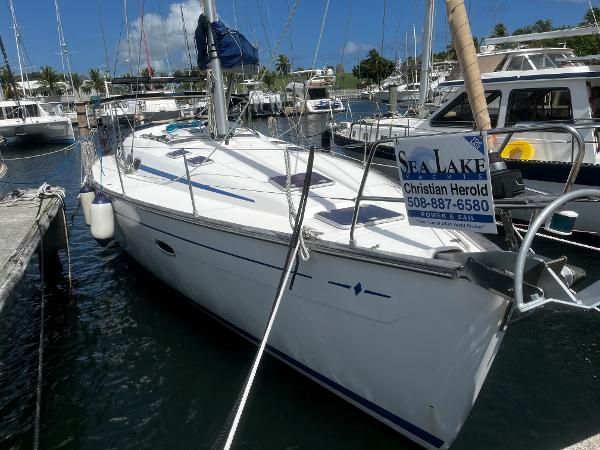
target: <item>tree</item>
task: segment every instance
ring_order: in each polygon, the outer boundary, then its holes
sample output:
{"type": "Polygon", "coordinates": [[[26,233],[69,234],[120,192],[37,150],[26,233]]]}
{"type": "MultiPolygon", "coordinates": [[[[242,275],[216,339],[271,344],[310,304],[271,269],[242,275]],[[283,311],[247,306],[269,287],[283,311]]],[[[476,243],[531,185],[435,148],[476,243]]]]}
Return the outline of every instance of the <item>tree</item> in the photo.
{"type": "Polygon", "coordinates": [[[147,67],[141,70],[140,75],[142,77],[154,77],[156,73],[156,71],[151,65],[149,68],[147,67]]]}
{"type": "Polygon", "coordinates": [[[89,95],[91,94],[93,86],[90,80],[85,80],[82,85],[81,90],[84,94],[89,95]]]}
{"type": "Polygon", "coordinates": [[[499,23],[495,25],[491,35],[491,37],[504,37],[508,36],[508,32],[506,27],[504,23],[499,23]]]}
{"type": "Polygon", "coordinates": [[[344,65],[340,63],[336,65],[335,71],[336,75],[343,75],[345,74],[344,65]]]}
{"type": "Polygon", "coordinates": [[[354,76],[366,78],[373,82],[379,82],[392,74],[394,70],[395,66],[393,62],[380,55],[375,49],[371,49],[368,53],[367,58],[360,61],[358,65],[353,68],[352,72],[354,76]]]}
{"type": "MultiPolygon", "coordinates": [[[[14,99],[14,91],[11,80],[11,74],[5,66],[0,72],[0,82],[2,89],[2,93],[5,99],[14,99]]],[[[15,82],[15,86],[17,90],[17,95],[22,95],[21,88],[15,82]]],[[[14,74],[12,80],[14,83],[14,74]]]]}
{"type": "Polygon", "coordinates": [[[99,69],[90,69],[89,71],[89,75],[91,83],[91,87],[95,90],[97,94],[104,93],[105,89],[104,82],[104,80],[99,69]]]}
{"type": "Polygon", "coordinates": [[[48,89],[52,95],[55,91],[55,87],[60,81],[60,75],[50,66],[44,66],[41,68],[39,80],[41,86],[48,89]]]}
{"type": "Polygon", "coordinates": [[[291,69],[291,65],[289,60],[287,56],[280,54],[278,57],[276,68],[276,71],[284,75],[290,74],[289,73],[291,69]]]}
{"type": "Polygon", "coordinates": [[[600,23],[600,8],[594,7],[593,7],[586,12],[583,18],[583,22],[579,25],[596,25],[596,23],[600,23]]]}
{"type": "Polygon", "coordinates": [[[73,73],[71,76],[72,83],[73,85],[72,87],[75,93],[79,99],[81,99],[80,90],[83,84],[83,77],[76,73],[73,73]]]}
{"type": "Polygon", "coordinates": [[[512,35],[518,35],[536,33],[542,32],[553,31],[554,28],[550,19],[545,20],[538,20],[532,25],[520,28],[514,31],[512,35]]]}
{"type": "Polygon", "coordinates": [[[266,84],[269,89],[271,89],[274,84],[276,76],[275,72],[271,71],[265,67],[264,67],[259,74],[259,79],[263,78],[262,79],[262,81],[266,84]]]}

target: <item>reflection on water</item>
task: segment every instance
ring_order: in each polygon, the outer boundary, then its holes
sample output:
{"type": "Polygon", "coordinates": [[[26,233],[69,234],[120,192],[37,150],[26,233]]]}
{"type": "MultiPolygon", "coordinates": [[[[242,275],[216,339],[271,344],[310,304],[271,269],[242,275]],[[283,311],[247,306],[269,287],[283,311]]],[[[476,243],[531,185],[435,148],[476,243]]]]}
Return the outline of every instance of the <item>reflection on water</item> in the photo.
{"type": "MultiPolygon", "coordinates": [[[[46,180],[68,188],[67,206],[70,222],[74,285],[71,294],[63,277],[48,284],[41,448],[53,449],[158,448],[209,448],[218,434],[248,370],[256,348],[190,306],[180,295],[147,273],[113,244],[101,249],[91,238],[76,205],[79,182],[79,159],[76,152],[28,160],[10,161],[8,177],[0,181],[1,193],[21,186],[37,186],[46,180]]],[[[453,449],[540,449],[559,448],[600,432],[600,346],[600,314],[549,308],[512,325],[473,412],[453,449]]],[[[261,369],[238,436],[237,448],[270,448],[411,449],[417,446],[269,356],[261,369]]],[[[40,290],[37,261],[33,261],[0,317],[0,449],[31,448],[34,416],[40,290]]],[[[278,118],[277,129],[292,138],[296,132],[301,142],[320,145],[319,133],[326,127],[327,115],[304,116],[296,129],[287,118],[278,118]]],[[[591,277],[598,277],[600,269],[596,254],[582,249],[575,252],[543,242],[536,248],[554,257],[566,251],[572,263],[585,267],[591,277]]],[[[42,147],[34,149],[4,149],[6,159],[50,151],[42,147]]],[[[353,113],[370,110],[368,102],[353,102],[353,113]]],[[[255,121],[256,129],[268,132],[267,121],[255,121]]]]}

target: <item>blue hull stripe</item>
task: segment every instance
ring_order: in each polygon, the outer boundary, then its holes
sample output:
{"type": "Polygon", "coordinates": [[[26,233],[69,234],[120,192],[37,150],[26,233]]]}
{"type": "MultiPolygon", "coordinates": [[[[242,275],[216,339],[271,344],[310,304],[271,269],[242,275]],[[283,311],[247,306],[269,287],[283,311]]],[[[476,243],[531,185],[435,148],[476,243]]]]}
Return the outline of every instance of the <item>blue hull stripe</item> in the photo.
{"type": "MultiPolygon", "coordinates": [[[[280,358],[298,370],[314,378],[379,416],[389,421],[436,448],[441,448],[444,444],[443,440],[435,436],[374,403],[341,385],[291,357],[270,345],[265,346],[270,353],[280,358]]],[[[247,332],[195,302],[193,304],[209,315],[258,345],[261,342],[251,334],[247,332]]]]}
{"type": "MultiPolygon", "coordinates": [[[[201,189],[218,194],[223,195],[245,201],[254,203],[256,201],[254,199],[246,197],[233,193],[208,185],[192,181],[191,183],[193,187],[201,189]]],[[[162,171],[152,167],[144,165],[140,165],[139,169],[152,174],[171,180],[176,181],[182,184],[188,185],[187,178],[182,178],[167,172],[162,171]]]]}
{"type": "MultiPolygon", "coordinates": [[[[441,448],[444,444],[444,441],[437,437],[376,404],[314,370],[277,349],[267,344],[268,351],[303,372],[355,402],[379,416],[391,422],[427,443],[437,448],[441,448]]],[[[279,270],[283,270],[283,268],[218,249],[183,238],[169,233],[140,222],[141,225],[148,228],[199,246],[208,249],[237,258],[279,270]]],[[[258,344],[259,340],[251,334],[238,327],[209,310],[196,302],[192,303],[209,315],[213,317],[253,342],[258,344]]],[[[297,273],[297,276],[308,278],[313,278],[308,275],[297,273]]],[[[116,212],[114,212],[119,215],[123,215],[116,212]]]]}
{"type": "MultiPolygon", "coordinates": [[[[213,247],[190,240],[151,226],[143,223],[139,222],[141,226],[151,229],[170,236],[183,241],[193,244],[206,249],[226,255],[249,262],[250,262],[266,267],[278,270],[283,272],[283,267],[276,266],[265,262],[250,258],[213,247]]],[[[295,276],[303,277],[308,279],[312,279],[312,276],[297,272],[295,276]]],[[[115,214],[120,215],[128,219],[133,220],[128,217],[122,214],[115,211],[115,214]]]]}

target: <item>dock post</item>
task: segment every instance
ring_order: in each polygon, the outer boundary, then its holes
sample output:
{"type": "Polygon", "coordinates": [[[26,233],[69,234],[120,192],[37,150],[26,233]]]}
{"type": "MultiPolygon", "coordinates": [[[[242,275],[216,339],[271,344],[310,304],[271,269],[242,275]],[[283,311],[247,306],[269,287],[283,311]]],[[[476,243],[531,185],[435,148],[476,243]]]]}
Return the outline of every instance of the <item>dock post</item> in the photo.
{"type": "Polygon", "coordinates": [[[75,107],[77,116],[77,120],[79,132],[80,137],[84,138],[89,136],[89,126],[87,113],[86,102],[76,102],[75,107]]]}
{"type": "Polygon", "coordinates": [[[391,113],[396,113],[397,111],[397,101],[398,95],[397,86],[395,85],[390,85],[389,88],[389,94],[388,111],[391,113]]]}

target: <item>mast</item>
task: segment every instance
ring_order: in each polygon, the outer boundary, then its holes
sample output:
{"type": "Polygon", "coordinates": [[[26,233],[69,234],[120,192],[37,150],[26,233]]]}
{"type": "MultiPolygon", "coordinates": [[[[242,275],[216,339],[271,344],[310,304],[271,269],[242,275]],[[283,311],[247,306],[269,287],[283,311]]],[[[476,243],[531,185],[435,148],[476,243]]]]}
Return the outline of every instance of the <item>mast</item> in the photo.
{"type": "Polygon", "coordinates": [[[228,127],[227,114],[225,102],[225,96],[223,84],[223,75],[221,66],[216,49],[212,32],[211,24],[216,21],[216,10],[213,0],[202,0],[204,8],[204,12],[209,23],[207,35],[208,45],[208,53],[211,60],[209,64],[212,74],[210,78],[213,88],[213,99],[217,136],[225,136],[228,132],[228,127]]]}
{"type": "Polygon", "coordinates": [[[427,101],[429,88],[429,84],[431,65],[432,44],[433,32],[433,24],[435,4],[434,0],[426,0],[427,3],[424,36],[424,41],[422,55],[421,71],[419,93],[419,106],[423,107],[427,101]]]}
{"type": "Polygon", "coordinates": [[[70,59],[68,55],[68,49],[64,35],[58,2],[58,0],[54,0],[59,38],[59,43],[61,51],[61,55],[63,63],[63,71],[64,69],[64,63],[66,59],[66,61],[69,79],[70,85],[73,92],[73,96],[75,96],[75,88],[73,84],[72,72],[70,63],[70,59]]]}
{"type": "Polygon", "coordinates": [[[13,0],[9,0],[9,7],[11,15],[14,31],[17,53],[19,67],[21,79],[23,86],[23,92],[27,97],[27,90],[29,86],[25,84],[24,74],[22,65],[20,47],[20,33],[18,27],[16,16],[14,9],[13,0]]]}
{"type": "Polygon", "coordinates": [[[446,7],[449,25],[452,35],[453,43],[457,53],[457,57],[464,80],[464,85],[468,95],[470,105],[478,130],[487,130],[491,128],[491,123],[487,106],[486,97],[482,81],[475,48],[468,18],[463,0],[446,0],[446,7]]]}

